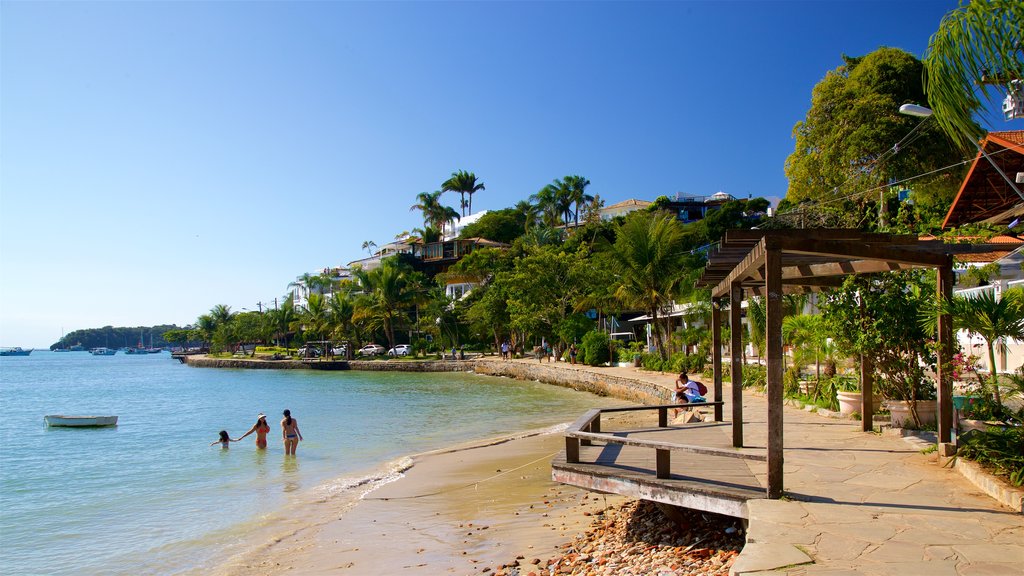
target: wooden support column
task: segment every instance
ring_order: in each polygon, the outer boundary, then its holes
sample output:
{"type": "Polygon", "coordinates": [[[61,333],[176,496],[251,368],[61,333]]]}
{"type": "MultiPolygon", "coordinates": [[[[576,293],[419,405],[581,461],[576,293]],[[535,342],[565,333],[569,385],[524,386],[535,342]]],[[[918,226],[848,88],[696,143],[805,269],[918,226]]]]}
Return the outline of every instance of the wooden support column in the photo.
{"type": "Polygon", "coordinates": [[[782,320],[783,313],[782,302],[781,262],[782,258],[781,251],[770,247],[766,252],[765,268],[766,319],[767,396],[768,404],[767,427],[768,436],[767,445],[767,498],[778,499],[783,495],[784,446],[783,437],[783,410],[784,406],[782,320]]]}
{"type": "MultiPolygon", "coordinates": [[[[938,444],[947,444],[951,442],[951,430],[953,426],[952,387],[952,364],[953,341],[952,320],[950,314],[940,314],[938,320],[938,354],[937,371],[938,380],[938,444]]],[[[937,287],[937,297],[942,301],[948,301],[952,298],[953,286],[952,257],[949,257],[949,262],[943,266],[938,268],[937,287]]]]}
{"type": "Polygon", "coordinates": [[[656,449],[656,477],[659,479],[667,479],[671,477],[670,466],[671,454],[670,450],[656,449]]]}
{"type": "MultiPolygon", "coordinates": [[[[867,432],[873,432],[873,405],[874,407],[873,393],[874,383],[873,385],[874,365],[873,358],[861,355],[861,387],[862,395],[861,416],[862,431],[867,432]]],[[[862,300],[859,305],[862,319],[865,314],[865,305],[862,300]]]]}
{"type": "Polygon", "coordinates": [[[731,357],[732,414],[733,447],[743,447],[743,408],[742,404],[743,386],[742,341],[741,320],[741,305],[743,297],[743,290],[739,283],[731,283],[730,295],[731,357]]]}
{"type": "Polygon", "coordinates": [[[870,356],[861,355],[860,370],[860,376],[862,395],[862,404],[861,408],[862,414],[862,431],[867,432],[873,432],[873,416],[868,416],[868,414],[873,414],[874,361],[870,356]]]}
{"type": "MultiPolygon", "coordinates": [[[[716,402],[722,402],[722,396],[723,377],[722,370],[721,307],[721,299],[717,298],[712,298],[712,356],[714,381],[713,386],[714,395],[712,399],[716,402]]],[[[714,421],[719,422],[723,421],[723,408],[721,404],[716,404],[714,408],[714,421]]]]}

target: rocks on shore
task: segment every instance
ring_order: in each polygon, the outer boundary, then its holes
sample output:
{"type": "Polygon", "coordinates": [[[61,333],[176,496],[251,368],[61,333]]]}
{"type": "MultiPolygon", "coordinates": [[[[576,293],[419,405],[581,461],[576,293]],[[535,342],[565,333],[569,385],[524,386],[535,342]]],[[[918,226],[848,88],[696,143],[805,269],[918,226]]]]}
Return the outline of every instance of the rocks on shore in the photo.
{"type": "Polygon", "coordinates": [[[669,521],[653,503],[646,501],[632,501],[596,514],[590,527],[571,542],[561,546],[556,556],[546,561],[536,558],[527,560],[522,556],[496,569],[487,566],[486,572],[495,576],[602,575],[636,575],[687,576],[692,575],[725,576],[745,542],[739,519],[709,513],[680,509],[683,515],[682,524],[669,521]]]}

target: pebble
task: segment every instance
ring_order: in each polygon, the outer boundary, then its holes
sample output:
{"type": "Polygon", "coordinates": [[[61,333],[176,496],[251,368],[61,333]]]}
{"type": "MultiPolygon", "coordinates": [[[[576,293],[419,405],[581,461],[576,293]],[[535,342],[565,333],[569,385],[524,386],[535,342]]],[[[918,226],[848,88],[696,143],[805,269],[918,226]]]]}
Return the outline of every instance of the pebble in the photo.
{"type": "MultiPolygon", "coordinates": [[[[558,547],[554,557],[546,562],[548,574],[576,576],[588,575],[641,574],[672,576],[727,576],[730,568],[744,543],[742,532],[736,528],[738,520],[731,517],[682,509],[685,530],[666,518],[652,502],[632,501],[596,514],[587,530],[570,542],[558,547]]],[[[535,566],[541,564],[541,560],[536,558],[529,562],[535,566]]],[[[518,566],[517,562],[508,566],[518,566]]]]}

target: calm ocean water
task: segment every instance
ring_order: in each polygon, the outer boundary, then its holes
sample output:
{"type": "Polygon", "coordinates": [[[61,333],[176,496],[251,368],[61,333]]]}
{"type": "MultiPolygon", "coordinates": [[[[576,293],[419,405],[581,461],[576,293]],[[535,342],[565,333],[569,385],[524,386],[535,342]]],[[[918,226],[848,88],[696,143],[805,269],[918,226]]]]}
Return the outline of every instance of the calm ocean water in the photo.
{"type": "Polygon", "coordinates": [[[330,493],[368,489],[401,457],[474,439],[496,436],[572,421],[586,409],[608,401],[586,394],[548,385],[460,373],[442,374],[200,369],[181,365],[166,355],[96,357],[83,352],[34,352],[28,357],[0,357],[0,441],[0,574],[168,574],[205,571],[242,549],[248,535],[277,510],[330,493]],[[235,438],[248,430],[262,410],[272,425],[269,450],[255,451],[254,435],[226,450],[208,446],[224,428],[235,438]],[[58,414],[118,414],[118,427],[98,429],[46,428],[42,416],[58,414]],[[284,457],[278,422],[283,408],[290,408],[305,437],[295,458],[284,457]]]}

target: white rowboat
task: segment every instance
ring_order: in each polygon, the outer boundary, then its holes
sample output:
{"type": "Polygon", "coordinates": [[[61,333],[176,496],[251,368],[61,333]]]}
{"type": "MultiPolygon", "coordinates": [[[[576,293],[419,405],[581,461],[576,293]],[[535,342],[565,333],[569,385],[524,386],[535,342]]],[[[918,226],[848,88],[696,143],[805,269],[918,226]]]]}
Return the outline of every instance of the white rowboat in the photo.
{"type": "Polygon", "coordinates": [[[45,415],[44,422],[49,426],[74,427],[88,427],[111,426],[116,426],[118,417],[116,415],[112,416],[81,416],[59,415],[45,415]]]}

